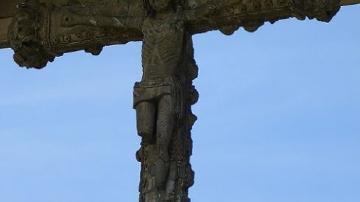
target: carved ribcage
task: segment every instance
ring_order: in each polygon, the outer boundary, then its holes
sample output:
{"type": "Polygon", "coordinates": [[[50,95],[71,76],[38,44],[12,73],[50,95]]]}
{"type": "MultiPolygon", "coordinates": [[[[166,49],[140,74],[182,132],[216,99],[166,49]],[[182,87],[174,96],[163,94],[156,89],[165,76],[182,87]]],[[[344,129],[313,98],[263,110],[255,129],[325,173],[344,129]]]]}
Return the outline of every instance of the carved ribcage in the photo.
{"type": "Polygon", "coordinates": [[[160,26],[154,26],[146,27],[149,25],[145,25],[144,32],[143,48],[142,52],[143,66],[145,68],[149,67],[158,66],[155,68],[168,68],[171,72],[170,68],[175,68],[178,64],[180,59],[183,48],[183,28],[175,26],[171,24],[163,24],[160,26]]]}

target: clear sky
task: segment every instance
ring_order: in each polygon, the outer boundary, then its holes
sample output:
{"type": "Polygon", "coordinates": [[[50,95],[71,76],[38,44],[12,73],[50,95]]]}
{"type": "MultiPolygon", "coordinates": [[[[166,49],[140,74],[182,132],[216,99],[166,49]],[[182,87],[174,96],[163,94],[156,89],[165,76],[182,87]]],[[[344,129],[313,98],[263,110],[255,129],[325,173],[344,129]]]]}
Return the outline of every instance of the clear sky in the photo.
{"type": "MultiPolygon", "coordinates": [[[[199,119],[193,129],[194,151],[192,162],[196,175],[196,183],[191,189],[190,195],[194,202],[360,202],[360,6],[342,9],[331,24],[309,21],[284,20],[273,25],[268,24],[255,33],[248,33],[242,30],[230,37],[215,32],[194,36],[196,59],[200,68],[200,77],[195,81],[201,97],[194,110],[199,119]]],[[[21,69],[13,63],[11,50],[0,50],[0,202],[135,202],[138,196],[139,164],[134,158],[140,141],[137,135],[135,125],[135,114],[132,108],[132,84],[141,78],[141,68],[140,59],[141,43],[131,43],[121,46],[106,47],[100,56],[96,57],[81,52],[66,54],[41,71],[21,69]]]]}

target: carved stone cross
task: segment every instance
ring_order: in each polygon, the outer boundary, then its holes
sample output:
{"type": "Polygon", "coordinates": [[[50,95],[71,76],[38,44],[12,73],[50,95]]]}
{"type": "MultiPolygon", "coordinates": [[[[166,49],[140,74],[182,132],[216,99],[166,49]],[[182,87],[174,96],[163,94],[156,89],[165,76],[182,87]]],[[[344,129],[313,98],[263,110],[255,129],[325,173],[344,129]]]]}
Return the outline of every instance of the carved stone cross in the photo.
{"type": "Polygon", "coordinates": [[[198,93],[191,82],[197,77],[198,69],[194,57],[192,35],[214,30],[218,30],[229,36],[241,27],[252,33],[266,22],[274,23],[279,20],[294,17],[300,20],[308,18],[329,22],[343,5],[358,4],[360,0],[66,0],[21,0],[17,2],[10,0],[0,0],[0,48],[11,47],[14,51],[14,61],[22,67],[41,69],[56,58],[68,52],[83,50],[94,55],[99,55],[104,46],[126,43],[130,41],[143,41],[142,50],[142,58],[143,78],[134,85],[133,106],[136,110],[138,135],[142,138],[140,149],[136,153],[137,160],[141,163],[140,202],[189,202],[188,190],[194,183],[194,173],[191,168],[190,159],[192,148],[191,129],[197,118],[191,111],[191,106],[198,101],[198,93]]]}

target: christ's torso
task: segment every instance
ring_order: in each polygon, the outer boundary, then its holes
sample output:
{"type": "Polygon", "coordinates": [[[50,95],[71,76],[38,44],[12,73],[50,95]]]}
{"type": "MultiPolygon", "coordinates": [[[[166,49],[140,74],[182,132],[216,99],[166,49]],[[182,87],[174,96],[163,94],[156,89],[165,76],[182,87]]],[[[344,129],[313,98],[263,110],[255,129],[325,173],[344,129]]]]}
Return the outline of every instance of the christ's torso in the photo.
{"type": "Polygon", "coordinates": [[[148,81],[161,79],[175,76],[182,56],[183,51],[184,29],[184,24],[181,20],[177,19],[175,14],[171,14],[170,16],[163,19],[158,19],[154,17],[149,17],[145,19],[142,29],[144,35],[142,51],[143,79],[143,81],[148,81]]]}

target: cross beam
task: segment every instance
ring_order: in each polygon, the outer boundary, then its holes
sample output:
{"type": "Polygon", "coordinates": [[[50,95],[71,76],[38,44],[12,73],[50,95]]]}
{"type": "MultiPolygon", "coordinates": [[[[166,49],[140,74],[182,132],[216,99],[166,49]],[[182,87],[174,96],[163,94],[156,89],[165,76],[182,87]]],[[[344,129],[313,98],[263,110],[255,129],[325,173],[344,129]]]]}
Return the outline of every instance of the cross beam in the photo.
{"type": "Polygon", "coordinates": [[[250,32],[255,31],[266,22],[273,23],[277,21],[293,17],[302,20],[307,18],[327,22],[337,13],[341,6],[359,4],[360,0],[222,0],[166,0],[160,1],[138,0],[125,0],[121,1],[105,0],[100,3],[95,0],[68,1],[60,0],[20,0],[17,4],[9,0],[0,0],[0,48],[11,47],[14,51],[14,60],[21,66],[41,69],[56,58],[67,52],[84,50],[98,56],[104,46],[126,43],[130,41],[143,41],[142,56],[143,78],[134,85],[134,101],[133,106],[136,111],[138,136],[142,139],[140,148],[136,156],[141,165],[140,194],[140,202],[189,202],[188,189],[194,184],[194,173],[191,168],[190,159],[192,148],[191,129],[197,118],[191,111],[191,106],[197,102],[199,95],[192,83],[198,74],[198,68],[195,61],[192,40],[192,35],[214,30],[219,30],[228,36],[241,27],[250,32]]]}
{"type": "MultiPolygon", "coordinates": [[[[10,0],[0,0],[0,49],[3,48],[10,48],[10,45],[8,35],[8,31],[10,23],[11,23],[12,19],[16,14],[17,9],[16,8],[16,1],[10,0]]],[[[351,5],[360,4],[360,0],[341,0],[340,3],[341,6],[347,6],[351,5]]],[[[67,5],[64,3],[68,2],[64,0],[41,0],[42,3],[47,3],[47,4],[51,3],[55,5],[67,5]]],[[[86,0],[88,1],[80,1],[83,2],[94,2],[90,0],[86,0]]]]}

